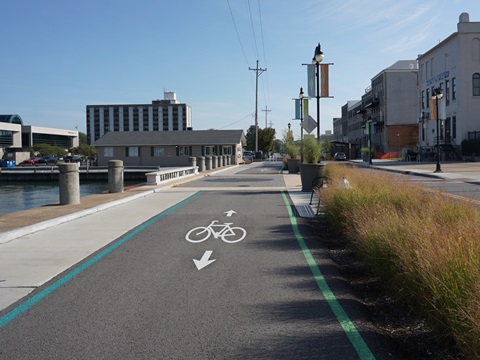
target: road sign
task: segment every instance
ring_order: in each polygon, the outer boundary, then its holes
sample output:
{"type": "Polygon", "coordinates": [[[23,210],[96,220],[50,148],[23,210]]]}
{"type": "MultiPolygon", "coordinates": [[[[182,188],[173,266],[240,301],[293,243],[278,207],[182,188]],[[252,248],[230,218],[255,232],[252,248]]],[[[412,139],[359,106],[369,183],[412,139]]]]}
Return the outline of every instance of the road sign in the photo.
{"type": "Polygon", "coordinates": [[[301,122],[301,125],[305,131],[310,134],[317,126],[317,122],[309,115],[308,117],[301,122]]]}

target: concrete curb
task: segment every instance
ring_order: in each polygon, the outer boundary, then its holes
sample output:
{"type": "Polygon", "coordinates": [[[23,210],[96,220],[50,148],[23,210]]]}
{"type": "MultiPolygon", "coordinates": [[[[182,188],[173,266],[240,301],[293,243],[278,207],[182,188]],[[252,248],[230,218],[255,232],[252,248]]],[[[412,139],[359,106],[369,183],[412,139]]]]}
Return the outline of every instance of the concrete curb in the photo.
{"type": "Polygon", "coordinates": [[[0,244],[3,244],[19,237],[43,230],[78,218],[90,215],[97,212],[149,195],[157,192],[161,189],[159,188],[151,190],[145,191],[125,198],[104,203],[100,205],[73,213],[27,226],[2,233],[0,233],[0,244]]]}

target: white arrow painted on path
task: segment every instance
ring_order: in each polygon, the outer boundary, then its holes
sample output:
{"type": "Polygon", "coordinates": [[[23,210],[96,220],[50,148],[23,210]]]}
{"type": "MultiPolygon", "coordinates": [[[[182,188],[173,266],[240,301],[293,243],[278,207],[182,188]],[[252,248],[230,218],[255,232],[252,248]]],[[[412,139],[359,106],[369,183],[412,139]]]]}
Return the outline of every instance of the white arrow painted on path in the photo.
{"type": "Polygon", "coordinates": [[[228,214],[225,216],[230,217],[237,212],[233,211],[235,210],[230,210],[223,213],[228,214]]]}
{"type": "Polygon", "coordinates": [[[193,259],[194,262],[198,270],[200,270],[202,269],[211,263],[215,261],[216,261],[216,259],[210,260],[209,259],[213,251],[206,250],[205,252],[200,260],[193,259]]]}

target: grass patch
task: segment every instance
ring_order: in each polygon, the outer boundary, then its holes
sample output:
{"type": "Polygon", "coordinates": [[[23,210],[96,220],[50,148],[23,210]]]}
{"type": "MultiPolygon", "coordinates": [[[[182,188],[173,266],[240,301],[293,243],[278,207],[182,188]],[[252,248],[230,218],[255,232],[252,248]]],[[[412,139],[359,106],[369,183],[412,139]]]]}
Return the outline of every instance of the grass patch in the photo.
{"type": "Polygon", "coordinates": [[[385,285],[391,295],[425,317],[441,341],[453,341],[469,359],[480,359],[480,217],[478,209],[471,204],[449,199],[440,192],[428,191],[420,187],[397,181],[388,174],[375,174],[368,170],[349,167],[337,164],[329,164],[326,168],[329,186],[319,194],[324,205],[327,221],[345,235],[355,252],[385,285]],[[343,177],[347,178],[352,188],[346,189],[340,185],[343,177]]]}

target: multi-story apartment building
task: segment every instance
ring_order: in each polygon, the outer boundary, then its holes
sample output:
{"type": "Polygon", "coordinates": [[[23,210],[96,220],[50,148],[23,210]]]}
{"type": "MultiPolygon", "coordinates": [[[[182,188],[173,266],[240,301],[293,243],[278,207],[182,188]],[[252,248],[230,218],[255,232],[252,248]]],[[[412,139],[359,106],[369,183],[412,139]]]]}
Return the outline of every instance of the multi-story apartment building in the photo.
{"type": "Polygon", "coordinates": [[[480,131],[480,22],[470,22],[468,13],[462,13],[457,24],[457,31],[423,54],[418,56],[419,72],[419,94],[420,100],[419,107],[420,113],[419,130],[420,136],[419,145],[424,159],[433,159],[436,153],[437,135],[437,123],[436,102],[431,101],[434,89],[439,89],[443,97],[439,100],[438,123],[439,145],[442,159],[458,157],[459,153],[458,149],[461,141],[469,138],[469,132],[480,131]]]}
{"type": "Polygon", "coordinates": [[[92,144],[108,132],[147,131],[184,131],[192,129],[192,119],[191,108],[189,105],[177,102],[175,93],[171,92],[164,92],[164,100],[153,100],[151,104],[97,105],[87,105],[86,110],[86,114],[87,136],[89,144],[92,144]]]}
{"type": "Polygon", "coordinates": [[[415,60],[401,60],[382,71],[371,79],[371,84],[365,91],[360,100],[349,101],[342,108],[342,116],[341,127],[337,126],[335,130],[339,130],[342,134],[335,134],[335,138],[350,144],[355,144],[357,149],[369,147],[368,140],[372,141],[372,151],[381,153],[396,152],[406,148],[412,150],[416,150],[418,139],[418,94],[417,90],[418,70],[415,60]],[[365,133],[365,126],[368,121],[373,121],[375,132],[368,137],[365,133]]]}

